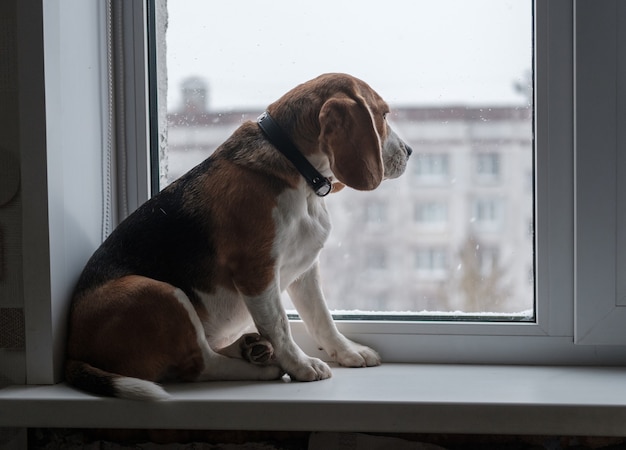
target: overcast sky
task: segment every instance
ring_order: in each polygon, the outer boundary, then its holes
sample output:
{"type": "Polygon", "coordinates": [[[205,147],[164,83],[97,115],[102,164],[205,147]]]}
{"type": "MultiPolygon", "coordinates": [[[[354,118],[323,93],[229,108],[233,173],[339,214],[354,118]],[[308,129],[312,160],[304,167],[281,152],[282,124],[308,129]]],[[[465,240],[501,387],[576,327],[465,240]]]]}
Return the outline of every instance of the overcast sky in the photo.
{"type": "Polygon", "coordinates": [[[169,21],[167,39],[169,85],[168,106],[175,110],[180,103],[180,82],[188,76],[201,76],[209,83],[209,107],[214,110],[243,107],[264,107],[296,85],[325,72],[348,72],[366,81],[392,105],[522,105],[526,100],[513,87],[515,83],[524,83],[531,68],[532,50],[532,0],[317,0],[307,3],[296,0],[249,0],[227,1],[195,0],[168,0],[169,21]]]}

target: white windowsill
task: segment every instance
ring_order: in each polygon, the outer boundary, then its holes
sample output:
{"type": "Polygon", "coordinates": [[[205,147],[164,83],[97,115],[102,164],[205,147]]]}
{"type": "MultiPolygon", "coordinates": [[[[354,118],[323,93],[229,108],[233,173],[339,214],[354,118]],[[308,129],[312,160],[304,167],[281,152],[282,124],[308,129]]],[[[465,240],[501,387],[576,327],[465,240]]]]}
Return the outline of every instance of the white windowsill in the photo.
{"type": "Polygon", "coordinates": [[[90,396],[63,385],[43,386],[13,386],[0,390],[0,427],[65,427],[210,429],[395,432],[626,436],[626,368],[588,367],[560,367],[385,364],[379,367],[366,369],[334,368],[334,376],[329,380],[311,383],[287,382],[224,382],[176,384],[165,386],[173,398],[161,403],[138,402],[90,396]]]}

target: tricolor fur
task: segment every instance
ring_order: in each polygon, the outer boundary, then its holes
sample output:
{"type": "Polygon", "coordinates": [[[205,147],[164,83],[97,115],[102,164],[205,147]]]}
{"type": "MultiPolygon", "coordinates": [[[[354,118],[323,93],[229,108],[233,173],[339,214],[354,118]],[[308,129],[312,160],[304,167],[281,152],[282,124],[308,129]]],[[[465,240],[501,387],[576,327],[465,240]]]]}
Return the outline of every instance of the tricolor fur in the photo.
{"type": "MultiPolygon", "coordinates": [[[[88,261],[74,292],[69,325],[66,372],[67,382],[93,393],[139,399],[164,399],[168,394],[156,383],[167,380],[272,380],[286,373],[295,380],[310,381],[331,377],[331,370],[324,361],[307,356],[293,341],[280,295],[286,289],[311,335],[333,360],[344,366],[373,366],[381,363],[376,351],[350,341],[338,332],[327,309],[319,281],[318,256],[332,227],[323,198],[317,197],[293,165],[268,141],[255,122],[242,124],[210,157],[152,198],[120,224],[88,261]]],[[[345,185],[361,190],[375,189],[384,178],[395,178],[403,172],[411,150],[386,124],[387,105],[367,84],[349,75],[328,73],[296,87],[267,108],[269,113],[316,169],[333,181],[335,191],[345,185]]]]}

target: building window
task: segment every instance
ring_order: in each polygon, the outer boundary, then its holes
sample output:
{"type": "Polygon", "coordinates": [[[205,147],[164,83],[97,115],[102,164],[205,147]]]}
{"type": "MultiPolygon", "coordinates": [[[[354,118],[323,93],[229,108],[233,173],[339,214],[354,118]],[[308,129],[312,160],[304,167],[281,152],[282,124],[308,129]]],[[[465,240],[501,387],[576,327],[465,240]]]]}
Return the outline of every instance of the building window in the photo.
{"type": "Polygon", "coordinates": [[[374,270],[385,270],[387,267],[387,254],[384,249],[373,248],[368,250],[366,256],[366,260],[365,264],[367,269],[374,270]]]}
{"type": "Polygon", "coordinates": [[[442,201],[421,201],[416,203],[414,209],[414,219],[417,224],[424,227],[441,227],[445,226],[448,220],[448,206],[446,202],[442,201]]]}
{"type": "Polygon", "coordinates": [[[414,166],[414,171],[417,181],[421,183],[443,183],[448,181],[450,173],[449,164],[449,154],[433,153],[422,153],[415,155],[414,166]]]}
{"type": "Polygon", "coordinates": [[[430,279],[434,278],[441,279],[447,275],[448,263],[448,259],[447,250],[443,247],[430,247],[418,249],[415,253],[415,266],[418,272],[418,276],[423,276],[430,279]]]}
{"type": "Polygon", "coordinates": [[[486,231],[494,231],[502,229],[503,215],[503,203],[501,199],[485,198],[484,198],[474,200],[472,208],[472,215],[470,220],[472,223],[475,229],[486,231]]]}
{"type": "Polygon", "coordinates": [[[475,173],[477,181],[482,182],[494,182],[499,180],[501,172],[501,161],[500,154],[495,152],[490,152],[486,153],[479,153],[475,155],[475,173]]]}
{"type": "Polygon", "coordinates": [[[376,201],[368,201],[365,205],[365,222],[370,223],[385,223],[387,220],[387,204],[382,202],[376,201]]]}
{"type": "Polygon", "coordinates": [[[498,269],[499,263],[499,259],[500,253],[498,247],[479,246],[476,250],[476,254],[478,270],[482,276],[488,276],[498,269]]]}

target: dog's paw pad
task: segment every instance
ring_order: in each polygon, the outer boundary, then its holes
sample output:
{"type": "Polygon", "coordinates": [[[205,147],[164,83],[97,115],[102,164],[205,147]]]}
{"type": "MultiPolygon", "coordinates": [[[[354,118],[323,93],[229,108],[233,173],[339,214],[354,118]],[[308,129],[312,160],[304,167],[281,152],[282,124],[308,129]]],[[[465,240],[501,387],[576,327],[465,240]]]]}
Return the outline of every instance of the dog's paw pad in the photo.
{"type": "Polygon", "coordinates": [[[251,334],[245,335],[241,341],[241,350],[242,358],[247,361],[254,364],[263,365],[268,364],[274,360],[274,351],[270,342],[258,334],[253,333],[251,334]]]}

